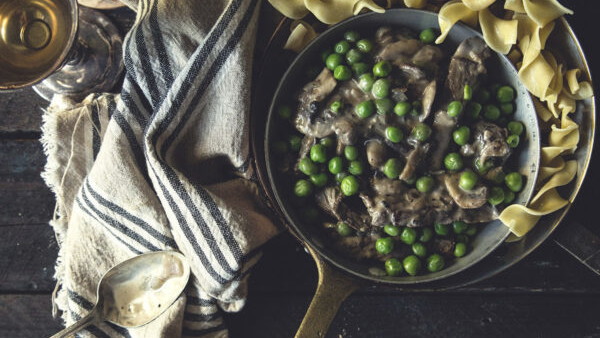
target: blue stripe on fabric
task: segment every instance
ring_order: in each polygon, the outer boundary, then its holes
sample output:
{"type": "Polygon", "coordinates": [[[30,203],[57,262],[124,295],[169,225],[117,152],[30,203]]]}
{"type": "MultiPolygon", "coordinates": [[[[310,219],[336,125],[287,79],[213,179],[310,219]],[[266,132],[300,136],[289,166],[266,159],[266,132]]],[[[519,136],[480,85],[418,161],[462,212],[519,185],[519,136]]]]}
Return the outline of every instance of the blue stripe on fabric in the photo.
{"type": "Polygon", "coordinates": [[[194,251],[200,260],[203,266],[212,278],[218,283],[223,284],[227,282],[223,277],[214,270],[208,259],[202,249],[198,243],[196,238],[192,230],[188,227],[187,222],[183,216],[181,212],[174,201],[169,194],[165,187],[160,180],[157,180],[160,188],[163,192],[168,204],[175,215],[179,225],[186,238],[191,245],[194,251]]]}
{"type": "Polygon", "coordinates": [[[219,331],[226,330],[226,327],[224,323],[217,326],[209,328],[196,330],[187,328],[184,327],[182,331],[183,335],[188,336],[200,336],[205,335],[209,333],[213,333],[219,331]]]}
{"type": "Polygon", "coordinates": [[[186,305],[207,306],[212,306],[216,305],[216,299],[205,299],[198,297],[194,296],[186,295],[186,305]]]}
{"type": "Polygon", "coordinates": [[[194,58],[185,78],[180,87],[166,115],[154,132],[152,139],[152,144],[155,145],[159,136],[164,132],[180,108],[185,98],[192,87],[195,79],[204,65],[210,53],[237,12],[243,0],[233,0],[215,27],[206,39],[199,52],[194,58]]]}
{"type": "MultiPolygon", "coordinates": [[[[101,125],[99,119],[99,108],[97,102],[93,102],[92,105],[92,110],[91,114],[92,122],[92,143],[93,159],[96,159],[100,146],[100,135],[101,125]]],[[[95,97],[94,100],[95,101],[95,97]]]]}
{"type": "Polygon", "coordinates": [[[189,321],[201,322],[205,322],[214,321],[218,319],[222,319],[222,316],[220,312],[218,312],[210,314],[197,314],[188,312],[184,312],[184,320],[189,321]]]}
{"type": "MultiPolygon", "coordinates": [[[[162,76],[165,83],[165,88],[170,88],[174,81],[173,73],[172,72],[168,53],[167,53],[162,34],[158,20],[158,8],[157,4],[154,4],[151,10],[149,20],[151,32],[154,42],[155,48],[156,48],[162,76]]],[[[159,101],[162,102],[163,98],[162,96],[159,101]]]]}
{"type": "MultiPolygon", "coordinates": [[[[142,26],[136,28],[134,33],[135,37],[135,44],[137,52],[137,57],[141,64],[141,69],[144,75],[146,86],[149,90],[150,100],[152,104],[153,108],[156,108],[160,98],[159,91],[157,85],[157,81],[155,76],[153,67],[149,57],[149,52],[147,47],[144,35],[144,30],[142,26]]],[[[156,4],[156,0],[153,1],[153,6],[157,5],[156,4]]]]}
{"type": "MultiPolygon", "coordinates": [[[[136,254],[140,254],[143,253],[139,250],[135,248],[115,234],[114,232],[106,227],[105,227],[113,236],[115,238],[124,245],[132,252],[136,254]]],[[[81,209],[100,224],[102,224],[101,220],[83,204],[79,198],[78,196],[75,200],[81,209]]]]}
{"type": "Polygon", "coordinates": [[[113,115],[113,118],[122,131],[124,133],[132,151],[137,166],[148,182],[147,172],[146,159],[143,152],[142,148],[138,142],[133,131],[131,127],[121,112],[117,110],[117,113],[113,115]]]}
{"type": "MultiPolygon", "coordinates": [[[[94,304],[77,293],[71,290],[67,289],[67,293],[70,300],[71,300],[82,308],[90,312],[94,306],[94,304]]],[[[109,337],[111,336],[105,333],[105,332],[95,325],[91,325],[86,328],[90,333],[98,337],[109,337]]],[[[108,322],[105,323],[117,332],[126,337],[130,337],[128,330],[108,322]]],[[[83,318],[75,312],[71,311],[71,314],[74,320],[77,321],[83,318]]]]}
{"type": "Polygon", "coordinates": [[[132,230],[114,218],[102,212],[92,203],[87,195],[86,189],[82,187],[81,192],[81,196],[89,208],[91,210],[101,219],[103,220],[105,224],[112,226],[113,228],[150,251],[160,251],[160,249],[132,230]]]}
{"type": "Polygon", "coordinates": [[[125,210],[102,196],[96,191],[92,187],[88,180],[86,180],[85,185],[88,190],[98,203],[115,213],[137,225],[146,232],[160,242],[170,247],[171,249],[176,248],[176,244],[173,238],[171,238],[159,232],[155,229],[149,224],[143,220],[131,214],[125,210]]]}

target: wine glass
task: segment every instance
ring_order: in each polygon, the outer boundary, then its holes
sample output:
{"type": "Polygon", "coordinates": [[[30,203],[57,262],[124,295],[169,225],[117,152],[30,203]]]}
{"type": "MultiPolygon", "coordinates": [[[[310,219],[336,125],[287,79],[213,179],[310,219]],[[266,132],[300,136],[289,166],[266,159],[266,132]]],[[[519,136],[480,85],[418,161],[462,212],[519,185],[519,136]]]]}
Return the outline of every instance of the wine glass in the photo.
{"type": "Polygon", "coordinates": [[[1,0],[0,5],[0,90],[17,89],[33,85],[34,90],[45,99],[50,100],[54,94],[61,94],[80,99],[93,92],[110,91],[119,80],[123,69],[122,58],[122,39],[116,27],[102,13],[83,7],[79,7],[76,0],[1,0]]]}

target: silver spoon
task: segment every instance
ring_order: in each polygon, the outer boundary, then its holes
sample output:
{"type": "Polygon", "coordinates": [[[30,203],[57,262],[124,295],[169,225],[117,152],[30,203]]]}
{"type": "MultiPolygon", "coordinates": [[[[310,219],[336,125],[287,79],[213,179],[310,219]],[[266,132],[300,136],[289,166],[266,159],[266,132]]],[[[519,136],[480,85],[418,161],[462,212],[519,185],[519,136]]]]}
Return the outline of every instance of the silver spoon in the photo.
{"type": "Polygon", "coordinates": [[[173,251],[160,251],[140,255],[127,260],[115,266],[105,273],[98,284],[97,295],[97,301],[90,313],[72,325],[57,333],[50,338],[66,337],[90,325],[106,321],[125,328],[132,328],[147,324],[164,312],[179,296],[187,284],[190,273],[190,267],[183,255],[173,251]]]}

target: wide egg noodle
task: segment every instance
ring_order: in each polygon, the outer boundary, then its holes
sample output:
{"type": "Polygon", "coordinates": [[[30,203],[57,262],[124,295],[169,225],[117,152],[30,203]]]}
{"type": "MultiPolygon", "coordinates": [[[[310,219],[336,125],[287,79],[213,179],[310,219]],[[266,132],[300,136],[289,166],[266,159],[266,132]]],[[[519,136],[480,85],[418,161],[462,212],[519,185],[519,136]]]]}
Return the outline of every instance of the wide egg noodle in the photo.
{"type": "Polygon", "coordinates": [[[385,9],[377,5],[371,0],[304,0],[304,4],[317,19],[326,24],[334,24],[359,13],[364,8],[368,8],[376,12],[383,13],[385,9]]]}
{"type": "Polygon", "coordinates": [[[593,90],[592,86],[590,82],[586,81],[579,82],[578,78],[581,72],[579,69],[573,69],[566,72],[565,76],[567,81],[568,89],[563,87],[563,93],[568,97],[574,100],[580,100],[589,98],[593,96],[593,90]]]}
{"type": "Polygon", "coordinates": [[[426,0],[404,0],[404,3],[406,7],[411,8],[415,8],[419,9],[424,8],[427,4],[428,1],[426,0]]]}
{"type": "Polygon", "coordinates": [[[370,0],[359,0],[355,5],[353,11],[353,15],[358,15],[362,10],[366,8],[374,12],[380,13],[384,13],[385,9],[376,4],[374,1],[370,0]]]}
{"type": "Polygon", "coordinates": [[[505,20],[495,17],[488,9],[479,10],[479,20],[484,39],[490,48],[502,54],[508,54],[512,46],[517,42],[518,24],[518,20],[505,20]]]}
{"type": "Polygon", "coordinates": [[[523,4],[523,0],[506,0],[504,6],[505,9],[510,10],[516,13],[526,13],[526,11],[523,4]]]}
{"type": "Polygon", "coordinates": [[[304,5],[304,0],[269,0],[269,3],[276,9],[285,16],[292,19],[300,19],[307,15],[309,12],[308,8],[304,5]]]}
{"type": "Polygon", "coordinates": [[[438,22],[441,34],[434,43],[439,44],[443,43],[452,27],[456,22],[461,21],[471,24],[476,24],[478,19],[477,12],[471,10],[463,3],[459,0],[453,0],[444,4],[441,8],[438,15],[438,22]]]}
{"type": "Polygon", "coordinates": [[[462,1],[470,10],[475,11],[479,11],[489,7],[489,6],[493,4],[496,0],[462,0],[462,1]]]}
{"type": "Polygon", "coordinates": [[[291,33],[286,42],[283,48],[287,50],[291,50],[295,52],[299,52],[311,41],[317,36],[317,34],[313,27],[301,20],[296,20],[290,27],[291,33]]]}
{"type": "Polygon", "coordinates": [[[554,77],[554,70],[548,63],[541,54],[538,54],[536,58],[532,60],[529,64],[520,68],[518,74],[520,80],[531,93],[532,94],[540,98],[544,98],[547,89],[554,77]]]}
{"type": "Polygon", "coordinates": [[[563,6],[556,0],[522,0],[524,9],[530,18],[534,21],[540,26],[544,26],[550,22],[566,14],[573,14],[573,11],[563,6]]]}

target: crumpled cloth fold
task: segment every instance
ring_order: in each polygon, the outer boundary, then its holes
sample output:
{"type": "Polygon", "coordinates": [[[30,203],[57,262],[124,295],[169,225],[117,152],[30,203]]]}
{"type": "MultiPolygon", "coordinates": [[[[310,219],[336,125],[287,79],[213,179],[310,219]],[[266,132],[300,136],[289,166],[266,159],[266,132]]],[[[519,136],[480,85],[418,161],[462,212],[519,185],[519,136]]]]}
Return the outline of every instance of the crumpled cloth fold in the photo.
{"type": "Polygon", "coordinates": [[[156,320],[142,328],[126,329],[104,322],[81,331],[80,336],[113,337],[169,337],[186,336],[223,337],[228,335],[221,311],[240,311],[246,299],[248,273],[260,256],[260,246],[277,233],[255,179],[249,142],[249,107],[253,52],[259,8],[259,0],[205,1],[183,0],[141,0],[127,3],[137,11],[135,24],[124,40],[125,79],[120,94],[93,94],[77,105],[56,96],[45,113],[42,140],[48,160],[43,176],[56,195],[57,203],[55,216],[52,222],[60,248],[56,268],[57,289],[55,302],[66,324],[70,324],[89,313],[96,299],[96,289],[101,276],[111,267],[140,253],[161,250],[178,250],[186,256],[191,266],[192,276],[185,291],[172,306],[156,320]]]}

